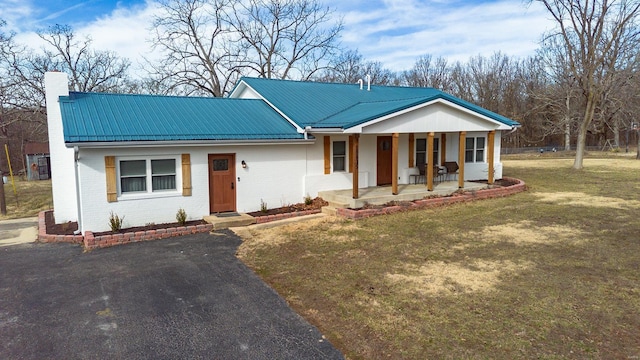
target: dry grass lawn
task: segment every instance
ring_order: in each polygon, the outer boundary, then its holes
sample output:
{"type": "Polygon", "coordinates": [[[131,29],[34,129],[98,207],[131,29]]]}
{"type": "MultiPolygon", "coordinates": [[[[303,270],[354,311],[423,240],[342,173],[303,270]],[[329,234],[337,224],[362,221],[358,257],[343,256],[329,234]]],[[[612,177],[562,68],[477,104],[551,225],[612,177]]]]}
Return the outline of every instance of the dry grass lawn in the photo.
{"type": "Polygon", "coordinates": [[[553,157],[532,157],[528,159],[504,159],[504,175],[524,179],[530,190],[511,197],[395,214],[356,221],[327,218],[247,234],[238,255],[282,295],[299,313],[317,326],[349,359],[423,359],[427,358],[512,359],[516,358],[577,359],[593,358],[614,359],[640,359],[640,162],[629,157],[586,158],[583,171],[571,171],[572,160],[553,157]]]}
{"type": "Polygon", "coordinates": [[[53,206],[51,184],[51,180],[31,181],[18,180],[16,177],[15,181],[16,193],[14,193],[13,187],[10,181],[4,187],[7,209],[7,216],[0,215],[0,220],[32,217],[37,216],[39,211],[51,209],[53,206]]]}

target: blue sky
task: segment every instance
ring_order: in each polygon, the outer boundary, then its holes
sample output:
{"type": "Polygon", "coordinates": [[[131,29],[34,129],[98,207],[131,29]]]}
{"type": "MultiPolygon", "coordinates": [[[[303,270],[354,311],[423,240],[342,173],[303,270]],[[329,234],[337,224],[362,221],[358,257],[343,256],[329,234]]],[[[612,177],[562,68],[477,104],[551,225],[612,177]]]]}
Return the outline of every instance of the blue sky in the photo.
{"type": "MultiPolygon", "coordinates": [[[[336,15],[343,17],[345,26],[342,39],[343,45],[360,51],[367,60],[381,61],[386,66],[396,71],[410,68],[419,56],[428,53],[436,57],[441,55],[450,61],[465,60],[478,54],[488,56],[497,51],[514,56],[532,55],[543,32],[551,29],[554,25],[541,5],[521,0],[318,0],[327,5],[336,9],[336,15]]],[[[6,21],[8,29],[17,32],[19,40],[32,45],[40,43],[34,32],[56,23],[72,25],[78,34],[91,35],[96,48],[113,50],[135,62],[150,51],[148,40],[151,17],[157,9],[153,0],[0,0],[0,17],[6,21]]]]}

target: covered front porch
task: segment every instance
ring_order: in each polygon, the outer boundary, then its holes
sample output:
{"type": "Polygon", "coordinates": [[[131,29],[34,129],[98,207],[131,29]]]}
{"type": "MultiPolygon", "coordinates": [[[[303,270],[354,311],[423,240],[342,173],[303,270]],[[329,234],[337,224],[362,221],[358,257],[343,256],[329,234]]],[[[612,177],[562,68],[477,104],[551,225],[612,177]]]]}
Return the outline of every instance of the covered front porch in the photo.
{"type": "MultiPolygon", "coordinates": [[[[379,205],[386,204],[392,201],[410,201],[419,200],[431,196],[447,196],[459,190],[459,181],[444,181],[433,184],[433,190],[429,190],[424,184],[401,184],[397,185],[398,193],[394,195],[391,191],[392,185],[371,187],[363,188],[359,189],[359,196],[354,199],[352,189],[321,191],[317,195],[329,202],[329,206],[335,208],[361,208],[367,204],[374,205],[379,205]]],[[[484,189],[488,184],[473,182],[464,182],[464,188],[466,191],[484,189]]]]}
{"type": "MultiPolygon", "coordinates": [[[[495,165],[496,130],[475,133],[481,141],[482,145],[476,149],[476,137],[469,138],[473,146],[468,150],[467,131],[449,132],[435,132],[417,133],[411,132],[405,135],[405,139],[402,145],[400,139],[401,133],[397,132],[387,133],[377,133],[362,135],[357,133],[349,136],[349,171],[352,175],[352,185],[351,198],[357,200],[367,195],[367,190],[363,189],[359,180],[361,151],[360,147],[361,137],[367,136],[376,138],[376,174],[378,187],[387,193],[391,202],[395,196],[400,201],[401,186],[406,191],[408,186],[402,182],[401,169],[409,171],[420,169],[420,176],[426,181],[422,188],[415,186],[416,191],[434,194],[449,188],[453,190],[467,188],[465,169],[467,163],[466,152],[471,151],[471,160],[470,165],[476,167],[481,164],[486,167],[486,177],[481,177],[490,184],[494,183],[495,165]],[[447,176],[453,175],[458,181],[436,182],[436,178],[442,176],[440,172],[447,163],[454,164],[456,169],[452,172],[447,171],[447,176]],[[418,136],[423,136],[422,157],[418,157],[418,136]],[[446,149],[455,150],[455,156],[450,156],[446,149]],[[390,186],[379,186],[383,184],[390,186]]],[[[470,179],[481,179],[471,174],[470,179]]],[[[325,143],[330,140],[325,136],[325,143]]]]}

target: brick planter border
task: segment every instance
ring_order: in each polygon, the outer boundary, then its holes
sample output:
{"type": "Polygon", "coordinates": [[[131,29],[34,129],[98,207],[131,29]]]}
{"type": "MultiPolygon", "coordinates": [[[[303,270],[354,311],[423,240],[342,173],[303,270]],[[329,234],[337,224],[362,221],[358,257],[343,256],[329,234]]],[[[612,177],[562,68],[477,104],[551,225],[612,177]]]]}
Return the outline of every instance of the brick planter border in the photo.
{"type": "Polygon", "coordinates": [[[308,215],[320,213],[322,209],[315,209],[309,210],[300,211],[289,213],[285,213],[272,215],[268,215],[255,217],[256,224],[260,224],[274,221],[286,219],[296,217],[308,215]]]}
{"type": "Polygon", "coordinates": [[[376,209],[366,209],[362,210],[343,208],[336,209],[339,216],[351,219],[359,219],[374,216],[394,213],[402,211],[438,207],[450,204],[466,202],[483,199],[503,197],[526,191],[526,185],[524,181],[515,178],[503,177],[503,180],[515,182],[515,184],[510,186],[470,191],[446,197],[439,197],[413,201],[410,206],[392,206],[376,209]]]}
{"type": "MultiPolygon", "coordinates": [[[[46,233],[45,213],[54,210],[46,210],[38,213],[38,242],[68,243],[83,244],[86,250],[90,250],[135,242],[155,240],[192,234],[210,232],[214,229],[212,224],[205,224],[135,232],[130,232],[108,235],[96,236],[90,231],[86,231],[85,236],[79,235],[59,235],[46,233]]],[[[410,206],[391,206],[378,209],[372,209],[358,210],[342,208],[337,209],[337,215],[345,218],[358,219],[379,215],[396,213],[401,211],[437,207],[452,204],[484,199],[509,196],[526,190],[526,184],[521,180],[513,178],[503,177],[504,180],[515,182],[515,185],[466,192],[446,197],[440,197],[413,201],[410,206]]],[[[255,217],[256,224],[265,223],[290,218],[320,213],[321,209],[303,211],[255,217]]]]}
{"type": "Polygon", "coordinates": [[[45,213],[52,210],[39,212],[38,219],[38,232],[38,241],[43,242],[61,242],[83,244],[86,250],[90,250],[135,242],[155,240],[178,236],[200,233],[212,232],[213,228],[213,224],[204,224],[153,230],[133,232],[128,232],[108,235],[96,236],[90,231],[86,231],[85,236],[79,235],[64,235],[46,234],[45,213]]]}
{"type": "Polygon", "coordinates": [[[83,241],[83,235],[66,235],[46,234],[46,225],[45,214],[54,210],[46,210],[38,213],[38,241],[40,242],[49,243],[53,242],[62,243],[72,243],[81,244],[83,241]]]}

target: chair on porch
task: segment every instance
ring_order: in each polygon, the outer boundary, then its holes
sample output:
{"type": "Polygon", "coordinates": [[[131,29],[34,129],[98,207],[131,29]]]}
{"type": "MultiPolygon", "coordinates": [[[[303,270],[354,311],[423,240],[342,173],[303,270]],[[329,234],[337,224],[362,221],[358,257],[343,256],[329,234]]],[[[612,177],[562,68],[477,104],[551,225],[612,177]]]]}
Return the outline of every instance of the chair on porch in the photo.
{"type": "Polygon", "coordinates": [[[453,179],[456,181],[459,168],[459,165],[454,161],[452,162],[444,162],[444,164],[443,164],[446,169],[446,177],[448,180],[449,176],[449,175],[453,175],[453,179]]]}
{"type": "Polygon", "coordinates": [[[418,181],[422,175],[421,176],[420,171],[418,167],[412,167],[408,169],[409,180],[409,184],[414,183],[412,184],[417,184],[418,181]]]}
{"type": "Polygon", "coordinates": [[[433,166],[434,170],[433,171],[434,181],[439,182],[446,179],[447,170],[444,166],[440,166],[436,164],[436,165],[433,166]]]}
{"type": "Polygon", "coordinates": [[[418,170],[418,174],[412,176],[415,176],[415,179],[414,184],[426,182],[426,172],[425,170],[426,164],[422,164],[418,163],[416,166],[418,170]]]}

